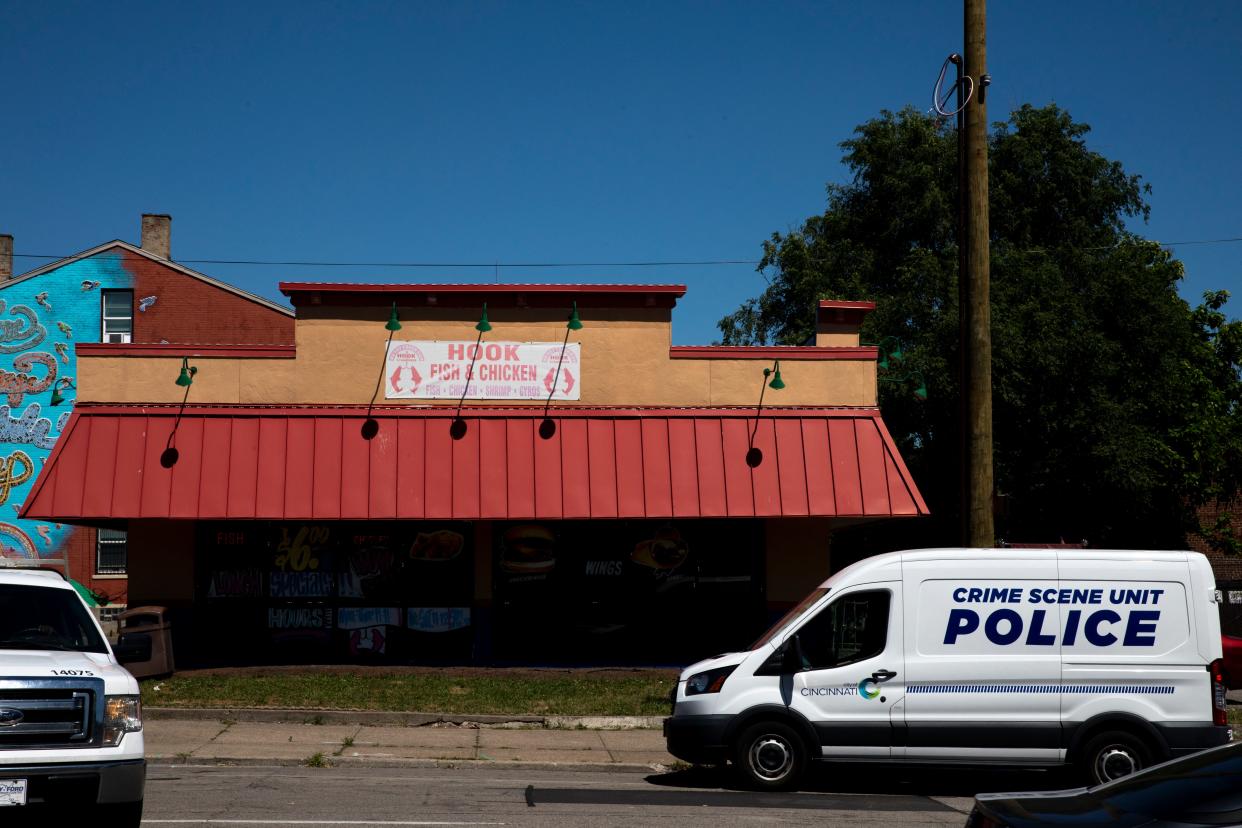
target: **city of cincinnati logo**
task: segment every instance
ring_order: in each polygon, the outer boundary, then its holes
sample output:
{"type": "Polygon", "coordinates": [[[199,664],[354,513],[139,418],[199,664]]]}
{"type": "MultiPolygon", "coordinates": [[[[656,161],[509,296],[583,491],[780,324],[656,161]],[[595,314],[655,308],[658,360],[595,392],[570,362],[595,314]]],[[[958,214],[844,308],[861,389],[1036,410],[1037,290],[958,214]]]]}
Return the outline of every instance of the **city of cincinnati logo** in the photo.
{"type": "Polygon", "coordinates": [[[800,694],[805,697],[820,696],[859,696],[867,700],[876,699],[881,693],[877,682],[871,678],[865,678],[856,685],[851,682],[845,683],[839,686],[815,687],[804,687],[800,690],[800,694]]]}

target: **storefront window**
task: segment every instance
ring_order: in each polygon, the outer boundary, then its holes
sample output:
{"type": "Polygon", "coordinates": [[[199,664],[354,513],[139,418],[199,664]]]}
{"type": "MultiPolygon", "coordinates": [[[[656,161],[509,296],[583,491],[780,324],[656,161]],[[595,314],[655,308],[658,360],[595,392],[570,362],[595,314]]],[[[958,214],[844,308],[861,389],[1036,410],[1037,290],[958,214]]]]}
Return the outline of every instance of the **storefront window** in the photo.
{"type": "Polygon", "coordinates": [[[472,642],[473,546],[471,525],[395,522],[307,522],[205,525],[200,536],[201,592],[205,608],[217,629],[224,627],[231,652],[215,651],[218,659],[264,662],[399,662],[470,661],[472,642]]]}
{"type": "Polygon", "coordinates": [[[744,647],[764,625],[762,531],[758,521],[635,521],[577,521],[499,524],[494,528],[495,655],[500,659],[532,663],[677,663],[744,647]]]}

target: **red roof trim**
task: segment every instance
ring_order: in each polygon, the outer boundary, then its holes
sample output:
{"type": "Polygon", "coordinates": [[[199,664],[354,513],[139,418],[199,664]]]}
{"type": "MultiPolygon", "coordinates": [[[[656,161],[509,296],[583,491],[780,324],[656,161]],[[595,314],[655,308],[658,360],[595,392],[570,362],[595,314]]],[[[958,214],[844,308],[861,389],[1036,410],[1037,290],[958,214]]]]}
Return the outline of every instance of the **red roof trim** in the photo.
{"type": "Polygon", "coordinates": [[[135,357],[150,357],[235,358],[261,358],[292,359],[296,357],[296,347],[292,345],[275,344],[263,345],[238,345],[230,344],[208,345],[168,344],[76,343],[75,353],[80,356],[135,357]]]}
{"type": "Polygon", "coordinates": [[[282,282],[279,287],[296,307],[317,306],[386,306],[395,299],[402,308],[439,307],[457,308],[468,307],[475,313],[482,302],[488,302],[492,308],[567,308],[575,301],[585,309],[595,307],[622,308],[672,308],[687,289],[684,285],[588,284],[431,284],[427,283],[403,284],[282,282]]]}
{"type": "Polygon", "coordinates": [[[567,294],[669,294],[678,297],[684,296],[687,286],[680,284],[621,284],[581,283],[559,284],[537,283],[509,283],[493,284],[471,283],[408,283],[404,284],[309,282],[280,282],[277,287],[286,295],[299,292],[338,293],[373,293],[498,294],[544,293],[567,294]]]}
{"type": "Polygon", "coordinates": [[[800,360],[873,360],[878,359],[878,349],[873,346],[844,347],[784,346],[671,346],[670,351],[670,359],[774,359],[795,361],[800,360]]]}
{"type": "Polygon", "coordinates": [[[849,309],[869,311],[873,311],[877,304],[873,301],[861,301],[829,300],[819,300],[818,307],[824,309],[849,309]]]}
{"type": "MultiPolygon", "coordinates": [[[[183,410],[186,416],[271,417],[304,417],[333,416],[364,418],[369,410],[376,419],[400,417],[453,419],[457,410],[456,403],[397,405],[275,405],[269,406],[191,403],[184,406],[178,403],[128,404],[82,402],[75,405],[73,413],[116,416],[136,416],[155,415],[183,410]]],[[[609,419],[676,418],[716,417],[754,419],[756,406],[715,407],[647,408],[627,406],[575,406],[554,404],[548,415],[553,419],[600,417],[609,419]]],[[[765,406],[760,418],[796,418],[810,416],[841,418],[878,418],[879,410],[871,407],[765,406]]],[[[543,403],[533,403],[527,406],[499,405],[466,405],[461,410],[462,418],[543,419],[543,403]]]]}
{"type": "Polygon", "coordinates": [[[865,316],[875,310],[876,303],[871,301],[820,300],[817,309],[817,325],[836,324],[861,325],[865,316]]]}

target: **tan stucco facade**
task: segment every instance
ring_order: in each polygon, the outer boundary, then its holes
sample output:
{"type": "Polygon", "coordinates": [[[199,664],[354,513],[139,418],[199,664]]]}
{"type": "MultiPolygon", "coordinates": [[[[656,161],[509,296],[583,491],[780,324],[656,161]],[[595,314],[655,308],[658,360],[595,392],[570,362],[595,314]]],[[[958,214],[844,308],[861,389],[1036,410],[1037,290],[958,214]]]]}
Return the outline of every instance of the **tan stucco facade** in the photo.
{"type": "MultiPolygon", "coordinates": [[[[754,406],[764,381],[763,372],[778,357],[786,389],[765,392],[765,406],[876,406],[877,396],[874,352],[858,348],[858,330],[823,330],[812,347],[788,349],[756,349],[753,356],[737,349],[702,349],[691,355],[671,353],[671,308],[590,308],[582,310],[583,329],[571,332],[570,341],[582,344],[581,400],[573,404],[588,406],[754,406]]],[[[167,356],[135,356],[119,345],[116,352],[83,354],[78,399],[84,402],[180,403],[184,389],[174,384],[184,355],[198,368],[190,395],[190,402],[237,404],[368,404],[375,392],[389,331],[384,329],[389,307],[378,303],[368,306],[313,306],[298,309],[295,358],[243,357],[222,353],[194,356],[194,349],[168,346],[167,356]]],[[[485,342],[561,342],[566,331],[564,311],[515,307],[492,309],[485,342]]],[[[474,341],[476,308],[402,308],[402,327],[392,341],[474,341]]],[[[453,401],[384,400],[381,392],[378,404],[454,405],[453,401]]]]}

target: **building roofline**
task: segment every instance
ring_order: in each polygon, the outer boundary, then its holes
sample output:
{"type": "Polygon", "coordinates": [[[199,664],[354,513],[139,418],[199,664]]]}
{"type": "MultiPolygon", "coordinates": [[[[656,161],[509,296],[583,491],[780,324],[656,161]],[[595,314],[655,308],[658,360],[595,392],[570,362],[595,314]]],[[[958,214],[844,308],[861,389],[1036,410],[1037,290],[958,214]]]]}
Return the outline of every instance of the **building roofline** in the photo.
{"type": "Polygon", "coordinates": [[[451,293],[484,294],[559,293],[566,294],[659,294],[680,297],[686,293],[686,286],[681,284],[585,283],[392,283],[294,282],[280,282],[278,288],[286,295],[297,292],[340,293],[451,293]]]}
{"type": "Polygon", "coordinates": [[[142,256],[150,260],[167,266],[183,274],[261,305],[293,318],[296,313],[291,309],[260,296],[194,270],[169,259],[165,259],[139,247],[118,239],[107,242],[79,253],[42,266],[0,283],[0,290],[19,282],[39,276],[56,269],[117,247],[142,256]]]}

